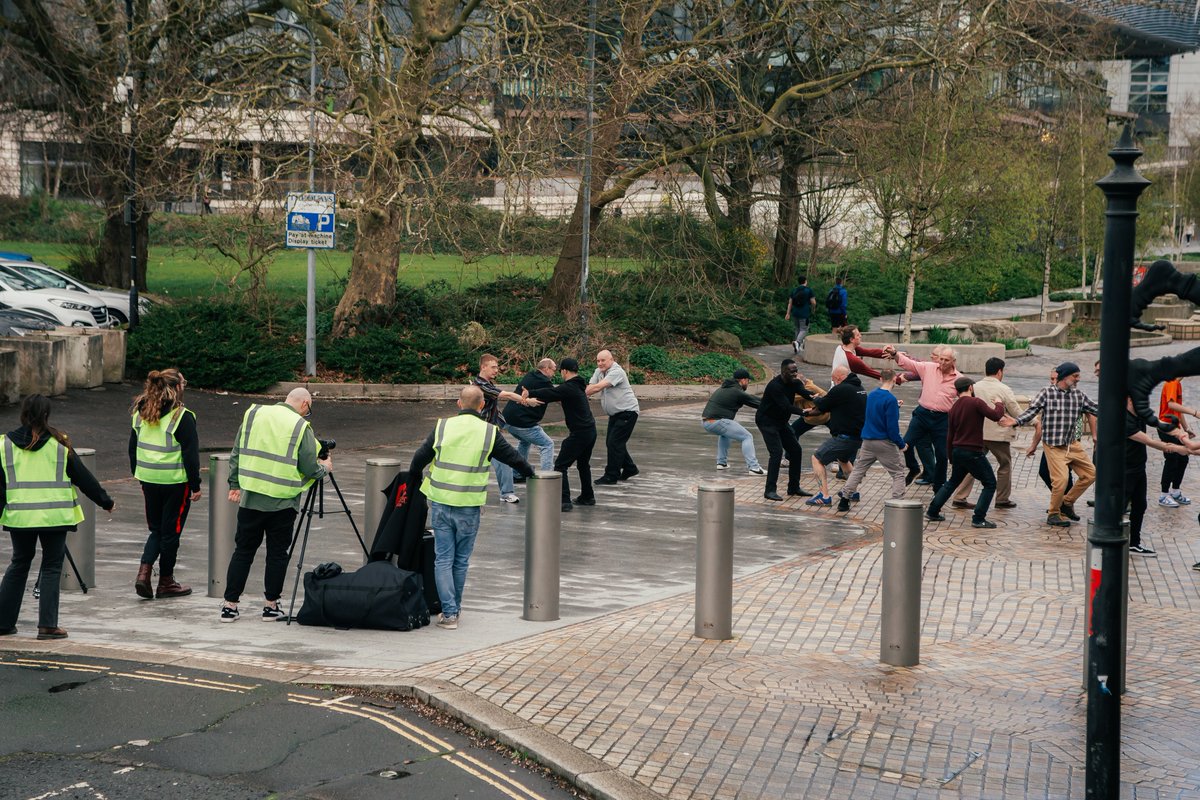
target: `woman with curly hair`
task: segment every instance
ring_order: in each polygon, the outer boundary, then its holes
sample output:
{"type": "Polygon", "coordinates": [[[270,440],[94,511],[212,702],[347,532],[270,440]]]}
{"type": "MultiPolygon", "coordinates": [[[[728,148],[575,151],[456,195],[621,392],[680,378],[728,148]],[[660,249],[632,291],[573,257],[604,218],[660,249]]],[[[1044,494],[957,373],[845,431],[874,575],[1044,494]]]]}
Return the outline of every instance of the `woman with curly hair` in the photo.
{"type": "Polygon", "coordinates": [[[51,402],[39,393],[25,397],[20,410],[21,426],[0,437],[0,524],[9,531],[12,542],[12,559],[0,584],[0,635],[14,635],[32,559],[39,542],[42,550],[38,629],[37,640],[67,639],[67,631],[58,626],[60,584],[68,532],[73,532],[84,518],[76,487],[95,503],[111,513],[114,502],[72,449],[67,436],[48,425],[51,402]]]}
{"type": "Polygon", "coordinates": [[[135,582],[135,592],[145,599],[179,597],[191,594],[191,588],[176,581],[174,573],[181,534],[191,503],[200,499],[199,447],[195,414],[184,406],[183,397],[186,381],[177,368],[150,371],[142,392],[135,398],[132,410],[132,429],[129,442],[130,469],[142,486],[149,532],[135,582]],[[156,559],[159,563],[159,578],[156,590],[151,587],[152,570],[156,559]]]}

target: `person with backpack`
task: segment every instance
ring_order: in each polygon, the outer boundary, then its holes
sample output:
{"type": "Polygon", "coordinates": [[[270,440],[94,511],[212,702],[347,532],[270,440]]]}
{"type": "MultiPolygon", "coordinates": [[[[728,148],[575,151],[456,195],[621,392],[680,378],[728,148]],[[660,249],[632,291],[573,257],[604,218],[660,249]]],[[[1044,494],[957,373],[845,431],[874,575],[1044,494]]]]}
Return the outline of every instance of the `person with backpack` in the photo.
{"type": "Polygon", "coordinates": [[[808,277],[803,275],[799,277],[798,285],[789,296],[788,304],[785,314],[785,320],[790,320],[794,327],[793,350],[794,354],[802,354],[810,323],[811,311],[816,305],[815,293],[807,285],[808,277]]]}
{"type": "Polygon", "coordinates": [[[844,286],[842,277],[836,277],[834,286],[829,291],[825,299],[825,307],[830,319],[831,331],[836,332],[847,324],[847,315],[848,299],[847,292],[844,286]]]}

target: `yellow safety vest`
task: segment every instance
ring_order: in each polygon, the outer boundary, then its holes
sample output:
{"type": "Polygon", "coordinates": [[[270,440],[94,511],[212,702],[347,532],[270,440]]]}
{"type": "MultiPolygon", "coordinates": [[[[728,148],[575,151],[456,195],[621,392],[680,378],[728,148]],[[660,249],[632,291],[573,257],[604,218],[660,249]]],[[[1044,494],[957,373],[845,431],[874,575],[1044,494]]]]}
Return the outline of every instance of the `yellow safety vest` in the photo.
{"type": "Polygon", "coordinates": [[[77,498],[77,493],[67,474],[68,449],[53,437],[39,450],[26,450],[15,446],[8,436],[0,436],[0,465],[5,477],[6,504],[0,518],[0,525],[19,529],[73,527],[83,521],[84,515],[77,498]]]}
{"type": "Polygon", "coordinates": [[[309,423],[287,405],[254,405],[246,413],[242,423],[238,445],[237,484],[241,489],[280,499],[296,497],[314,482],[303,474],[298,469],[298,452],[306,431],[310,428],[309,423]]]}
{"type": "Polygon", "coordinates": [[[422,491],[428,499],[445,505],[459,507],[481,506],[485,504],[490,455],[496,435],[497,427],[471,414],[462,414],[451,418],[439,420],[435,428],[434,447],[435,456],[429,475],[422,484],[422,491]]]}
{"type": "Polygon", "coordinates": [[[137,437],[135,476],[139,481],[154,484],[183,484],[187,478],[183,464],[181,448],[174,435],[186,413],[191,414],[190,410],[181,407],[175,409],[168,419],[160,419],[154,423],[145,422],[136,411],[132,417],[132,425],[137,437]]]}

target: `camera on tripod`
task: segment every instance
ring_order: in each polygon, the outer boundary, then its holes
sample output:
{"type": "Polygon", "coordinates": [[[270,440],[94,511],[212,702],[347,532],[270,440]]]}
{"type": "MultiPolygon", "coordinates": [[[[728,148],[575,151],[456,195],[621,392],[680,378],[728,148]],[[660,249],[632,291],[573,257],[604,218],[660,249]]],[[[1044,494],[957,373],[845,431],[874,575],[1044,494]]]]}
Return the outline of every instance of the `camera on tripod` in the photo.
{"type": "Polygon", "coordinates": [[[336,440],[331,439],[329,440],[317,439],[319,446],[319,451],[317,457],[319,460],[323,460],[329,457],[330,451],[336,448],[336,440]]]}

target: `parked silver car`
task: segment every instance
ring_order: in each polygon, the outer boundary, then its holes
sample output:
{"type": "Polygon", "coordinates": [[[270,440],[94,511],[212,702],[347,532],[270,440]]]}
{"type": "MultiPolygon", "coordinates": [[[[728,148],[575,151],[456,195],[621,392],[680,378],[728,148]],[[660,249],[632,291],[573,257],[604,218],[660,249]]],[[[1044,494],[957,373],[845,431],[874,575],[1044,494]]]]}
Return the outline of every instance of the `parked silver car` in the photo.
{"type": "MultiPolygon", "coordinates": [[[[5,257],[0,253],[0,274],[16,274],[44,288],[54,289],[90,295],[92,299],[88,301],[105,305],[114,324],[126,324],[129,320],[129,293],[103,288],[92,287],[59,270],[38,262],[5,257]]],[[[146,314],[152,305],[144,298],[139,298],[139,314],[146,314]]]]}

